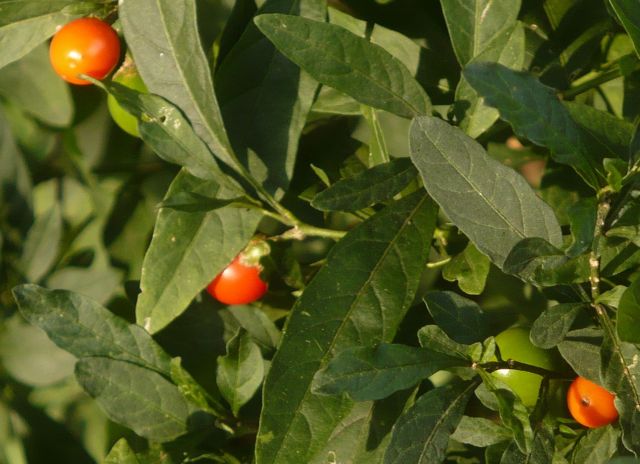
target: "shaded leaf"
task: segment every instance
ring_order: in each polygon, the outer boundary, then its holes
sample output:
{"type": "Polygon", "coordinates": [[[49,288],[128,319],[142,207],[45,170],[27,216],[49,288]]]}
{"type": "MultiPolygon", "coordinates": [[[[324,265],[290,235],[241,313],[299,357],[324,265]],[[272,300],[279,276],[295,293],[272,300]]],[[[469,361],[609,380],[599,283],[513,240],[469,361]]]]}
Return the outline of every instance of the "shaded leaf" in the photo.
{"type": "Polygon", "coordinates": [[[356,347],[341,351],[332,359],[326,367],[316,373],[312,385],[312,392],[321,394],[334,395],[346,393],[356,401],[378,400],[387,397],[397,391],[409,388],[438,371],[449,367],[462,366],[468,363],[456,357],[449,356],[426,349],[394,344],[381,344],[374,347],[356,347]]]}
{"type": "Polygon", "coordinates": [[[602,340],[602,331],[591,329],[581,329],[569,332],[565,338],[558,346],[561,355],[578,375],[586,378],[596,383],[600,381],[600,366],[601,362],[600,347],[602,340]]]}
{"type": "Polygon", "coordinates": [[[553,159],[557,162],[571,166],[579,173],[588,184],[595,188],[599,186],[603,177],[600,157],[602,153],[590,150],[587,138],[570,116],[569,112],[560,102],[552,89],[542,84],[530,74],[516,72],[496,63],[472,63],[464,69],[464,77],[484,98],[487,104],[498,109],[502,118],[511,124],[517,134],[550,149],[553,159]]]}
{"type": "Polygon", "coordinates": [[[637,54],[640,56],[640,6],[634,0],[609,0],[609,3],[615,12],[628,34],[632,41],[637,54]]]}
{"type": "Polygon", "coordinates": [[[355,405],[351,401],[342,397],[316,396],[310,390],[313,375],[336,353],[350,347],[391,341],[399,324],[412,301],[425,263],[435,224],[436,208],[432,201],[421,191],[392,204],[355,228],[334,246],[325,265],[319,271],[295,304],[277,353],[274,358],[264,386],[264,403],[257,445],[257,460],[262,463],[297,462],[312,462],[334,431],[355,405]],[[308,423],[310,419],[319,426],[309,430],[308,423]]]}
{"type": "Polygon", "coordinates": [[[478,447],[485,447],[511,439],[512,435],[510,430],[496,422],[482,417],[477,417],[463,416],[451,438],[459,442],[478,447]]]}
{"type": "Polygon", "coordinates": [[[556,245],[561,245],[561,233],[559,224],[551,208],[539,199],[523,178],[513,170],[490,158],[479,144],[456,128],[441,120],[430,117],[422,117],[414,120],[411,130],[411,158],[421,174],[427,190],[454,223],[467,235],[480,251],[488,255],[495,264],[501,267],[512,248],[521,240],[528,237],[540,237],[556,245]]]}
{"type": "Polygon", "coordinates": [[[353,177],[341,180],[332,185],[327,189],[317,194],[311,203],[316,209],[324,211],[356,211],[392,198],[411,182],[417,175],[417,171],[409,159],[405,158],[399,158],[386,163],[375,166],[353,177]]]}
{"type": "Polygon", "coordinates": [[[640,278],[636,278],[623,294],[619,302],[616,325],[618,335],[622,341],[638,344],[640,344],[640,278]]]}
{"type": "Polygon", "coordinates": [[[500,464],[520,464],[524,463],[531,464],[547,464],[552,462],[554,458],[554,437],[553,430],[548,424],[544,423],[535,431],[530,450],[524,453],[515,441],[510,444],[503,455],[500,464]]]}
{"type": "Polygon", "coordinates": [[[430,113],[431,106],[429,98],[404,65],[382,48],[336,25],[314,21],[298,17],[275,14],[261,16],[255,19],[256,25],[275,45],[282,53],[323,84],[328,85],[352,97],[363,104],[406,117],[430,113]],[[318,56],[322,56],[323,60],[317,60],[318,56]]]}
{"type": "Polygon", "coordinates": [[[418,463],[423,464],[443,461],[449,437],[453,433],[461,419],[466,406],[477,383],[455,383],[429,391],[420,397],[412,407],[401,417],[393,428],[391,441],[384,457],[384,464],[407,464],[418,463]]]}
{"type": "Polygon", "coordinates": [[[156,372],[126,362],[100,357],[81,358],[76,365],[76,376],[79,383],[98,403],[110,419],[130,428],[140,436],[155,441],[169,441],[187,432],[192,409],[176,387],[156,372]]]}
{"type": "Polygon", "coordinates": [[[461,253],[455,256],[443,269],[443,276],[446,280],[451,281],[457,280],[460,288],[463,292],[472,295],[478,295],[483,292],[489,272],[490,266],[490,262],[486,255],[479,252],[471,241],[461,253]]]}
{"type": "Polygon", "coordinates": [[[421,346],[430,350],[450,356],[465,360],[479,361],[483,353],[482,345],[478,342],[471,345],[460,344],[448,337],[439,325],[428,325],[421,328],[418,332],[418,338],[421,346]]]}
{"type": "Polygon", "coordinates": [[[264,354],[272,353],[275,350],[280,339],[280,332],[276,326],[263,311],[255,307],[251,306],[234,305],[232,308],[227,308],[219,311],[219,314],[225,324],[225,339],[230,340],[237,333],[239,328],[246,330],[253,340],[261,349],[264,354]]]}
{"type": "Polygon", "coordinates": [[[142,327],[127,322],[87,297],[64,290],[48,290],[36,285],[29,284],[14,288],[13,293],[22,315],[31,323],[45,330],[53,342],[78,358],[103,356],[139,365],[166,375],[170,373],[170,358],[142,327]]]}
{"type": "Polygon", "coordinates": [[[580,303],[567,303],[565,304],[559,304],[545,310],[536,320],[531,327],[530,338],[533,344],[541,348],[550,349],[561,343],[565,336],[569,331],[575,319],[584,305],[580,303]]]}
{"type": "Polygon", "coordinates": [[[248,333],[241,328],[235,337],[231,339],[227,345],[227,354],[218,358],[217,383],[221,393],[230,405],[234,415],[237,416],[240,408],[251,399],[261,384],[264,376],[264,363],[259,348],[252,340],[248,333]]]}
{"type": "Polygon", "coordinates": [[[28,233],[23,246],[23,250],[21,258],[21,267],[25,276],[29,282],[37,282],[43,278],[49,271],[55,263],[60,250],[60,242],[62,238],[63,228],[61,210],[59,204],[55,203],[53,207],[45,214],[37,218],[28,233]]]}
{"type": "Polygon", "coordinates": [[[475,342],[484,340],[489,334],[489,330],[488,323],[479,305],[473,301],[448,291],[429,292],[424,298],[425,303],[429,312],[435,321],[446,333],[450,337],[458,343],[469,344],[475,342]]]}

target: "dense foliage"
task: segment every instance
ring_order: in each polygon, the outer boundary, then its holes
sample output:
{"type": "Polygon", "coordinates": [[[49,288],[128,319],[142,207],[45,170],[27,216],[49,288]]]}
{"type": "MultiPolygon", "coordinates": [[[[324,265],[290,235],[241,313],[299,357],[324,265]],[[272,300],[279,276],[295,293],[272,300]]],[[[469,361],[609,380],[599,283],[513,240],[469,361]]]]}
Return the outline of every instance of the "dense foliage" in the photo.
{"type": "MultiPolygon", "coordinates": [[[[197,462],[277,464],[548,463],[632,463],[640,450],[640,131],[640,2],[629,0],[332,0],[0,0],[0,464],[47,463],[165,464],[197,462]],[[74,87],[58,77],[49,60],[49,40],[61,25],[86,17],[98,18],[118,31],[121,49],[117,72],[99,82],[89,67],[66,63],[67,80],[93,83],[74,87]],[[216,278],[233,262],[244,269],[220,289],[216,278]],[[567,409],[567,392],[572,382],[571,413],[567,409]]],[[[73,50],[75,34],[63,43],[73,50]]]]}

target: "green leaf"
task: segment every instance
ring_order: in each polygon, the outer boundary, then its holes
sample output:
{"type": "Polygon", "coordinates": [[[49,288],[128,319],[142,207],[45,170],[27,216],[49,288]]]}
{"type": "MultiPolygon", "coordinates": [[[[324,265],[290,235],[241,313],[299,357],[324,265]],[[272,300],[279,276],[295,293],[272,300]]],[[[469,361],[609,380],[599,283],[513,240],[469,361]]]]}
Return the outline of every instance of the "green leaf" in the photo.
{"type": "Polygon", "coordinates": [[[540,237],[558,246],[562,243],[560,227],[552,209],[538,198],[535,193],[522,177],[513,170],[490,158],[479,144],[458,129],[441,120],[430,117],[421,117],[414,120],[411,130],[411,158],[421,174],[427,190],[454,223],[467,235],[480,251],[488,255],[495,264],[501,267],[512,248],[521,240],[528,237],[540,237]]]}
{"type": "Polygon", "coordinates": [[[450,338],[439,325],[428,325],[421,328],[417,334],[421,346],[430,350],[464,360],[468,360],[478,361],[483,353],[482,345],[479,342],[469,345],[458,343],[450,338]]]}
{"type": "Polygon", "coordinates": [[[171,359],[171,380],[178,388],[180,392],[187,401],[195,405],[202,410],[210,413],[218,417],[226,417],[226,409],[223,404],[210,396],[207,392],[191,375],[181,364],[181,358],[177,357],[171,359]],[[213,409],[210,405],[210,401],[213,405],[213,409]]]}
{"type": "Polygon", "coordinates": [[[573,236],[573,242],[569,249],[566,250],[566,254],[571,257],[577,256],[591,249],[593,241],[593,232],[595,229],[597,210],[597,202],[596,198],[586,198],[580,200],[569,208],[568,213],[572,236],[573,236]]]}
{"type": "Polygon", "coordinates": [[[610,458],[618,451],[618,443],[620,436],[620,432],[610,425],[607,426],[589,430],[584,435],[578,442],[572,454],[572,462],[578,463],[603,464],[608,463],[610,458]]]}
{"type": "Polygon", "coordinates": [[[618,335],[622,341],[638,344],[640,344],[640,278],[636,278],[623,294],[619,302],[616,325],[618,335]]]}
{"type": "Polygon", "coordinates": [[[487,104],[498,109],[502,118],[511,124],[517,134],[530,140],[536,144],[549,148],[554,161],[572,166],[590,186],[596,188],[600,186],[603,176],[601,162],[602,154],[597,150],[591,151],[587,138],[580,128],[573,120],[568,111],[559,100],[552,89],[542,84],[531,75],[514,71],[495,63],[472,63],[466,67],[463,74],[466,79],[485,100],[487,104]]]}
{"type": "Polygon", "coordinates": [[[31,323],[43,329],[55,344],[79,358],[99,356],[103,356],[139,365],[166,375],[170,374],[170,358],[142,327],[126,322],[89,298],[64,290],[48,290],[36,285],[28,284],[14,288],[13,295],[23,316],[31,323]]]}
{"type": "Polygon", "coordinates": [[[275,45],[281,52],[318,81],[350,96],[363,104],[409,118],[421,114],[428,114],[431,109],[429,97],[403,64],[382,48],[336,25],[314,21],[299,17],[275,14],[258,16],[255,20],[256,25],[275,45]]]}
{"type": "Polygon", "coordinates": [[[278,351],[274,358],[264,386],[264,402],[257,444],[257,460],[260,464],[287,462],[311,462],[341,422],[354,407],[350,400],[338,397],[317,396],[309,389],[315,372],[324,366],[334,354],[347,348],[391,341],[413,298],[426,261],[429,247],[435,225],[436,209],[432,201],[422,191],[416,193],[392,204],[355,228],[333,247],[325,265],[319,271],[294,306],[278,351]],[[307,420],[312,419],[319,426],[309,430],[307,420]]]}
{"type": "MultiPolygon", "coordinates": [[[[136,321],[152,333],[159,331],[184,311],[195,296],[209,284],[214,278],[249,242],[260,218],[260,214],[253,210],[228,207],[211,211],[199,212],[188,212],[166,209],[159,212],[153,237],[143,263],[140,294],[136,308],[136,321]]],[[[224,198],[230,193],[214,182],[196,178],[182,171],[174,180],[165,197],[170,198],[180,192],[190,192],[213,198],[224,198]]]]}
{"type": "Polygon", "coordinates": [[[392,393],[412,387],[424,379],[443,369],[465,365],[465,361],[426,349],[394,344],[381,344],[374,347],[354,347],[339,352],[326,367],[316,373],[312,385],[312,391],[319,394],[334,395],[346,393],[355,401],[377,400],[388,397],[392,393]]]}
{"type": "Polygon", "coordinates": [[[569,332],[561,343],[558,344],[558,348],[562,356],[577,374],[594,382],[600,382],[600,366],[601,362],[600,347],[602,340],[602,332],[597,330],[589,329],[581,329],[569,332]]]}
{"type": "Polygon", "coordinates": [[[28,113],[32,115],[48,126],[65,127],[71,123],[74,110],[69,87],[65,82],[56,75],[50,63],[47,44],[42,44],[21,59],[6,66],[0,72],[0,94],[28,113]]]}
{"type": "Polygon", "coordinates": [[[446,334],[458,343],[468,344],[484,340],[489,334],[489,328],[488,323],[482,310],[478,304],[453,292],[445,291],[429,292],[424,298],[425,303],[429,312],[437,324],[443,329],[446,334]]]}
{"type": "Polygon", "coordinates": [[[119,15],[127,45],[132,53],[136,66],[150,93],[158,95],[169,101],[183,112],[189,120],[197,135],[201,137],[215,155],[229,165],[234,166],[233,154],[215,94],[209,65],[198,32],[196,13],[196,2],[176,2],[172,0],[128,0],[119,6],[119,15]]]}
{"type": "Polygon", "coordinates": [[[611,114],[597,109],[592,106],[564,100],[563,104],[568,110],[573,120],[583,129],[590,134],[593,138],[602,148],[602,152],[611,154],[623,159],[628,159],[628,148],[632,138],[634,130],[633,124],[617,117],[611,114]]]}
{"type": "Polygon", "coordinates": [[[609,3],[615,12],[627,32],[633,43],[636,52],[640,57],[640,6],[633,0],[609,0],[609,3]]]}
{"type": "Polygon", "coordinates": [[[102,86],[115,98],[122,107],[139,119],[138,126],[141,137],[155,152],[159,157],[168,162],[183,166],[191,175],[204,179],[214,180],[228,185],[227,175],[222,173],[210,150],[194,130],[179,109],[161,97],[156,95],[140,93],[117,83],[102,86]]]}
{"type": "Polygon", "coordinates": [[[478,295],[482,293],[485,287],[490,267],[490,262],[486,255],[479,252],[471,241],[461,253],[455,256],[443,269],[443,278],[452,282],[457,280],[460,288],[463,292],[472,295],[478,295]]]}
{"type": "Polygon", "coordinates": [[[533,324],[530,333],[530,338],[533,344],[541,348],[550,349],[556,346],[564,340],[565,336],[569,331],[575,319],[579,313],[585,306],[580,303],[567,303],[555,305],[543,311],[533,324]]]}
{"type": "Polygon", "coordinates": [[[501,459],[500,464],[520,464],[524,463],[531,464],[548,464],[554,461],[554,430],[548,424],[544,423],[535,431],[530,450],[524,453],[520,448],[515,440],[507,448],[501,459]]]}
{"type": "Polygon", "coordinates": [[[60,205],[56,202],[53,207],[45,214],[37,218],[29,231],[24,243],[22,255],[20,259],[23,272],[29,282],[37,282],[47,275],[49,271],[55,263],[58,257],[63,230],[63,225],[60,205]]]}
{"type": "Polygon", "coordinates": [[[280,332],[276,326],[262,310],[252,306],[238,306],[227,308],[219,311],[220,316],[224,322],[225,328],[225,339],[229,340],[237,333],[239,328],[245,329],[264,354],[270,354],[275,350],[280,339],[280,332]]]}
{"type": "Polygon", "coordinates": [[[104,460],[104,464],[141,464],[137,458],[134,451],[131,448],[125,438],[121,438],[113,446],[104,460]]]}
{"type": "MultiPolygon", "coordinates": [[[[471,138],[476,138],[492,126],[499,117],[499,113],[496,109],[486,105],[480,96],[463,77],[460,81],[456,90],[456,103],[453,111],[460,113],[457,117],[461,119],[460,126],[471,138]]],[[[525,59],[525,30],[522,23],[516,22],[513,27],[511,33],[502,41],[494,44],[494,48],[487,49],[475,58],[474,61],[495,61],[507,67],[517,70],[522,70],[525,59]]]]}
{"type": "Polygon", "coordinates": [[[193,410],[176,387],[159,374],[151,370],[143,368],[127,362],[101,357],[88,357],[80,359],[76,365],[76,376],[79,383],[98,403],[110,419],[132,429],[135,433],[150,440],[162,442],[172,440],[187,432],[193,410]]]}
{"type": "Polygon", "coordinates": [[[455,430],[463,415],[466,405],[478,383],[455,383],[429,391],[420,397],[413,406],[401,417],[393,428],[391,441],[384,457],[384,464],[408,464],[417,463],[440,462],[444,461],[447,444],[450,436],[455,430]]]}
{"type": "Polygon", "coordinates": [[[451,438],[461,443],[469,444],[476,447],[485,447],[511,439],[512,436],[511,431],[495,421],[480,417],[463,416],[451,438]]]}
{"type": "Polygon", "coordinates": [[[640,365],[638,361],[640,357],[640,350],[637,346],[630,343],[618,341],[613,332],[613,327],[609,326],[605,328],[604,343],[603,341],[600,352],[601,356],[601,382],[597,382],[616,395],[615,405],[620,417],[619,422],[623,433],[622,440],[625,447],[637,455],[640,451],[640,436],[637,432],[640,428],[640,365]]]}
{"type": "Polygon", "coordinates": [[[251,399],[261,385],[264,375],[264,365],[259,346],[252,341],[251,336],[241,328],[235,337],[231,339],[227,345],[227,354],[218,358],[217,383],[221,393],[230,405],[234,416],[238,415],[239,409],[251,399]]]}
{"type": "Polygon", "coordinates": [[[405,158],[399,158],[386,163],[375,166],[353,177],[341,180],[332,185],[327,189],[316,195],[311,204],[317,209],[324,211],[357,211],[392,198],[404,188],[417,176],[417,171],[409,159],[405,158]]]}
{"type": "Polygon", "coordinates": [[[240,198],[220,199],[212,198],[192,192],[179,191],[174,195],[162,201],[158,206],[158,208],[168,208],[179,211],[192,213],[212,211],[219,209],[241,200],[240,198]]]}
{"type": "MultiPolygon", "coordinates": [[[[274,46],[257,28],[254,24],[250,23],[234,47],[222,62],[217,71],[215,84],[224,118],[234,148],[238,156],[248,167],[253,176],[271,192],[286,192],[293,172],[299,140],[318,87],[317,82],[276,50],[274,46]]],[[[321,20],[327,15],[325,3],[314,0],[268,0],[257,14],[283,13],[321,20]]]]}
{"type": "Polygon", "coordinates": [[[501,50],[516,23],[520,7],[520,0],[440,0],[443,11],[455,53],[459,63],[463,67],[473,59],[487,50],[494,49],[501,50]]]}

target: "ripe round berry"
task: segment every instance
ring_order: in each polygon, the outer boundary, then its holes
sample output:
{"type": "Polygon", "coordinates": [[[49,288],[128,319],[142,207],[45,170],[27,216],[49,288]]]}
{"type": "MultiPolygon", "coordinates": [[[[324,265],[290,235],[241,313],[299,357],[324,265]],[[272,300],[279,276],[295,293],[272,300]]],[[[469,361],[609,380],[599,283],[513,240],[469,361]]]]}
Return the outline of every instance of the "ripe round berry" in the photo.
{"type": "Polygon", "coordinates": [[[80,18],[65,25],[54,35],[50,47],[50,60],[55,72],[68,82],[78,85],[89,85],[90,82],[80,78],[79,75],[85,74],[96,79],[103,79],[113,70],[120,58],[120,43],[117,33],[105,22],[95,18],[80,18]]]}
{"type": "Polygon", "coordinates": [[[602,387],[582,377],[577,377],[572,383],[567,394],[567,404],[570,412],[574,419],[582,425],[591,428],[595,428],[603,426],[613,422],[618,418],[618,412],[615,407],[614,400],[615,396],[602,387]]]}

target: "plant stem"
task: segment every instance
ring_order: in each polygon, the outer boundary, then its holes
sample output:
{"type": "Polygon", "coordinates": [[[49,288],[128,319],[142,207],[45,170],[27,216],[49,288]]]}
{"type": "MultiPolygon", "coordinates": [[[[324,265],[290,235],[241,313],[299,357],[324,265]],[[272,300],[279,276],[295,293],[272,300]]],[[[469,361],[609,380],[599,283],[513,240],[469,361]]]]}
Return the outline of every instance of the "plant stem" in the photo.
{"type": "Polygon", "coordinates": [[[589,278],[591,289],[591,297],[594,302],[599,298],[600,294],[599,286],[600,282],[599,267],[600,269],[600,258],[598,250],[600,240],[602,240],[604,233],[605,222],[611,208],[611,200],[609,194],[605,192],[598,205],[594,234],[594,238],[589,260],[590,274],[589,278]]]}
{"type": "Polygon", "coordinates": [[[544,377],[553,378],[566,378],[565,375],[536,366],[520,362],[512,359],[504,361],[489,362],[485,363],[472,365],[472,368],[481,368],[488,372],[493,372],[499,370],[505,369],[518,370],[537,374],[544,377]]]}
{"type": "MultiPolygon", "coordinates": [[[[623,70],[620,65],[623,59],[628,59],[627,55],[610,63],[605,64],[601,73],[582,83],[568,89],[561,94],[564,99],[573,99],[578,95],[594,88],[596,88],[605,83],[620,77],[623,76],[623,70]]],[[[633,70],[639,69],[638,68],[639,63],[635,63],[633,70]]]]}

